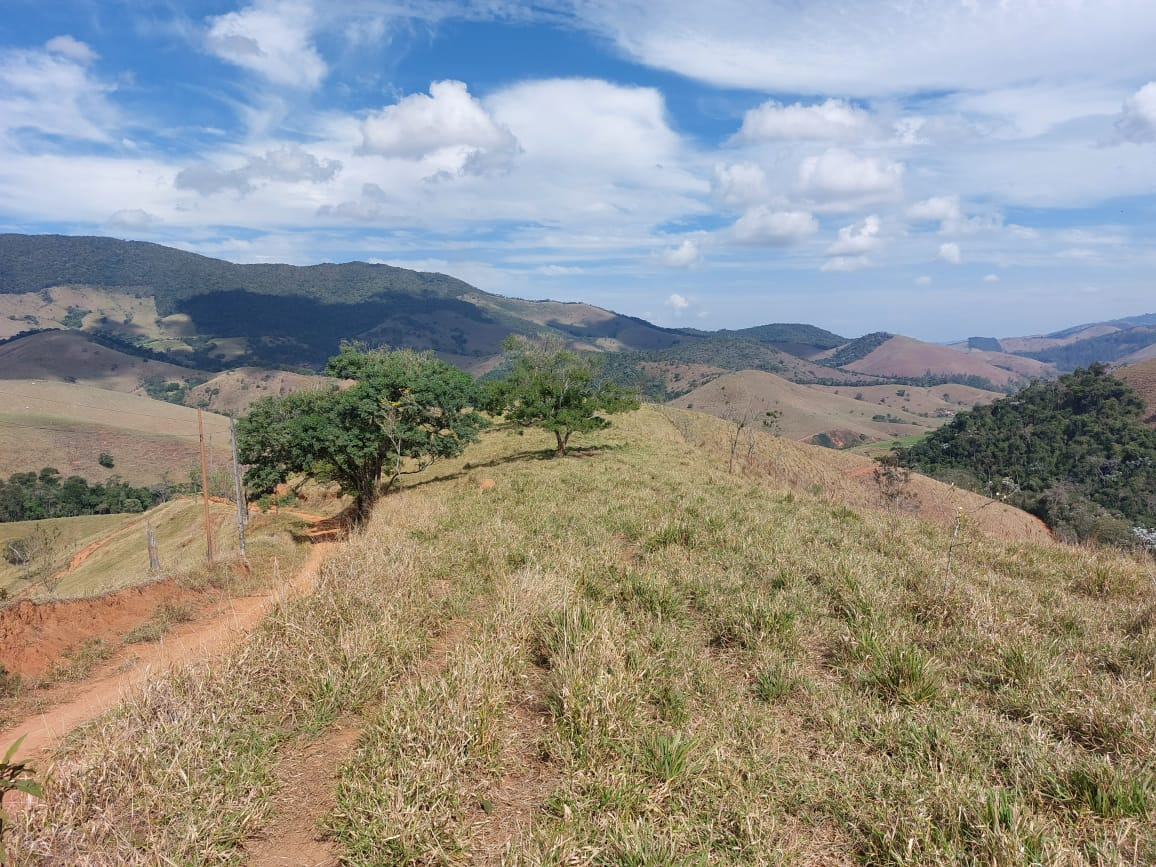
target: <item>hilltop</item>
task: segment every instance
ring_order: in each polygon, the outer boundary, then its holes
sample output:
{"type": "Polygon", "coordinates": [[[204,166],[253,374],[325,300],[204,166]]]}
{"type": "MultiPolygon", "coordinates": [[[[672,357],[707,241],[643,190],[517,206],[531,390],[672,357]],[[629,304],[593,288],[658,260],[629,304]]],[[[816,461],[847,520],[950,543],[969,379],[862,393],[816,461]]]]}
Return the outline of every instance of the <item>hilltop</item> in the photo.
{"type": "Polygon", "coordinates": [[[735,473],[727,473],[728,426],[701,414],[646,408],[583,442],[579,458],[543,461],[548,435],[499,431],[381,503],[370,524],[324,565],[315,596],[286,599],[245,645],[218,661],[161,677],[69,740],[56,759],[46,802],[16,819],[10,836],[17,862],[294,860],[375,863],[423,859],[480,863],[962,863],[1147,863],[1156,858],[1151,689],[1153,598],[1145,564],[1117,553],[1059,545],[1039,529],[1014,533],[1013,509],[929,483],[946,498],[936,521],[846,499],[855,485],[868,501],[871,481],[855,475],[868,460],[759,436],[735,473]]]}

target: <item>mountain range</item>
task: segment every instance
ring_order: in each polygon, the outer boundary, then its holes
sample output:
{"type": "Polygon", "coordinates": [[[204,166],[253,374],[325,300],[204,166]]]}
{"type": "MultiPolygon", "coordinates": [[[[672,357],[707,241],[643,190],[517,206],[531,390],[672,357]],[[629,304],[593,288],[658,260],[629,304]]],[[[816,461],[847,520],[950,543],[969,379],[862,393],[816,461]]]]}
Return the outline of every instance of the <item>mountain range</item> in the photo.
{"type": "Polygon", "coordinates": [[[229,412],[239,412],[256,396],[304,387],[343,340],[428,350],[478,375],[500,363],[502,340],[510,334],[553,334],[577,350],[605,352],[609,374],[633,383],[651,398],[733,413],[740,392],[751,404],[785,407],[794,436],[839,444],[913,433],[952,415],[954,408],[991,400],[993,394],[1094,361],[1123,364],[1156,357],[1156,313],[1079,326],[1041,336],[977,338],[941,346],[882,331],[850,338],[810,325],[777,323],[713,331],[667,328],[584,303],[513,299],[486,292],[451,276],[363,262],[318,265],[236,264],[156,244],[99,237],[0,234],[0,378],[78,381],[229,412]],[[725,396],[726,377],[742,374],[725,396]]]}

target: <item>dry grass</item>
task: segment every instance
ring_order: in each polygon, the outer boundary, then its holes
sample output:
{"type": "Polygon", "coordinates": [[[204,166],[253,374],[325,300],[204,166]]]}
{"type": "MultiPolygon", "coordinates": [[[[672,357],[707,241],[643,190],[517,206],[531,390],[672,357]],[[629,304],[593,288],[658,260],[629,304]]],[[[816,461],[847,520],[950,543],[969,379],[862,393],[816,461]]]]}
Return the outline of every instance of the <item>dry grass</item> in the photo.
{"type": "Polygon", "coordinates": [[[265,821],[280,748],[290,738],[321,727],[344,707],[361,706],[366,719],[359,745],[339,775],[337,808],[327,821],[349,863],[672,864],[1146,864],[1156,862],[1156,704],[1153,564],[1114,553],[994,539],[972,527],[947,579],[943,565],[951,528],[840,502],[835,488],[808,494],[791,475],[806,468],[800,451],[793,467],[728,476],[726,450],[708,436],[692,443],[654,408],[620,420],[571,460],[541,460],[547,439],[494,432],[458,463],[444,465],[380,507],[369,530],[329,566],[317,597],[285,604],[243,652],[215,666],[159,681],[116,714],[80,734],[61,758],[46,806],[15,828],[17,863],[219,863],[242,860],[240,842],[265,821]],[[465,616],[472,625],[442,663],[422,665],[438,629],[465,616]]]}

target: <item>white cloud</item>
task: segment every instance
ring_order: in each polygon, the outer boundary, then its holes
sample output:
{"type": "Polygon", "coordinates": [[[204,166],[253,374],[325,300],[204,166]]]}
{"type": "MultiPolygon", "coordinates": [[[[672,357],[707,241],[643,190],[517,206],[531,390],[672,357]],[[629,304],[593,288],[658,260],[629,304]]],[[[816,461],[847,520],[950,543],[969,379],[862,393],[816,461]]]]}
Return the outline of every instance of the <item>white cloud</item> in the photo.
{"type": "Polygon", "coordinates": [[[942,260],[951,264],[960,264],[962,260],[960,246],[956,243],[948,242],[940,245],[938,253],[938,257],[942,260]]]}
{"type": "Polygon", "coordinates": [[[312,41],[313,9],[310,0],[256,0],[252,4],[238,11],[210,18],[205,43],[207,50],[221,59],[255,73],[277,85],[309,90],[317,89],[329,70],[312,41]]]}
{"type": "Polygon", "coordinates": [[[539,166],[552,165],[569,168],[599,166],[599,173],[635,177],[639,172],[656,179],[677,170],[683,148],[678,135],[669,127],[663,93],[653,88],[624,86],[597,79],[551,79],[519,83],[494,94],[484,101],[496,120],[513,131],[526,157],[539,166]]]}
{"type": "Polygon", "coordinates": [[[552,264],[537,268],[536,272],[549,276],[572,276],[585,273],[585,269],[575,266],[563,266],[552,264]]]}
{"type": "Polygon", "coordinates": [[[868,258],[864,256],[837,256],[830,259],[822,265],[820,270],[827,272],[850,272],[860,270],[869,266],[870,262],[868,258]]]}
{"type": "Polygon", "coordinates": [[[951,222],[958,221],[961,217],[961,210],[958,196],[936,196],[916,203],[908,208],[906,216],[915,221],[928,221],[951,222]]]}
{"type": "Polygon", "coordinates": [[[687,309],[690,305],[689,299],[678,293],[673,293],[666,299],[666,304],[674,309],[678,313],[687,309]]]}
{"type": "Polygon", "coordinates": [[[118,114],[106,99],[113,87],[96,79],[87,68],[87,62],[78,62],[74,57],[59,51],[15,50],[0,53],[0,130],[32,129],[45,134],[85,140],[105,142],[110,140],[110,130],[119,124],[118,114]]]}
{"type": "Polygon", "coordinates": [[[112,228],[139,230],[152,227],[159,221],[156,216],[142,209],[122,209],[112,214],[107,221],[107,225],[112,228]]]}
{"type": "Polygon", "coordinates": [[[918,286],[926,286],[931,285],[932,281],[931,277],[927,275],[920,275],[914,279],[914,284],[918,286]]]}
{"type": "Polygon", "coordinates": [[[431,82],[429,94],[412,94],[366,119],[362,125],[362,150],[366,153],[412,160],[434,157],[445,164],[441,169],[459,173],[484,173],[488,171],[506,169],[520,150],[519,144],[509,129],[495,121],[482,104],[471,96],[466,85],[459,81],[431,82]]]}
{"type": "Polygon", "coordinates": [[[872,120],[870,114],[841,99],[829,99],[820,104],[806,105],[799,103],[785,105],[772,100],[746,112],[741,127],[734,140],[740,142],[750,142],[772,140],[811,140],[848,142],[861,140],[871,132],[872,120]]]}
{"type": "Polygon", "coordinates": [[[578,16],[613,40],[625,54],[647,64],[716,85],[773,92],[866,96],[991,89],[1033,80],[1132,80],[1151,73],[1151,46],[1156,43],[1156,20],[1149,0],[1052,0],[1048,2],[1009,2],[1002,0],[881,5],[875,0],[812,0],[802,8],[796,0],[727,0],[709,5],[682,0],[625,0],[574,4],[578,16]]]}
{"type": "Polygon", "coordinates": [[[870,252],[878,247],[881,241],[880,237],[881,223],[880,218],[876,215],[872,214],[859,223],[854,224],[841,228],[838,233],[838,240],[827,249],[828,254],[837,255],[860,255],[870,252]]]}
{"type": "Polygon", "coordinates": [[[691,267],[699,264],[702,260],[701,252],[694,241],[687,239],[681,242],[678,246],[662,251],[659,258],[662,263],[671,267],[684,268],[691,267]]]}
{"type": "Polygon", "coordinates": [[[788,246],[816,233],[818,229],[818,222],[811,213],[804,211],[775,211],[767,206],[755,206],[742,215],[730,229],[730,236],[736,242],[742,244],[770,246],[788,246]]]}
{"type": "Polygon", "coordinates": [[[228,170],[219,169],[209,164],[201,164],[184,169],[175,176],[174,185],[179,189],[188,189],[206,196],[226,190],[233,190],[243,195],[253,190],[258,182],[264,181],[321,183],[331,180],[341,171],[342,164],[335,160],[322,160],[293,143],[260,155],[251,157],[239,168],[228,170]]]}
{"type": "Polygon", "coordinates": [[[97,57],[96,53],[85,43],[80,41],[69,35],[60,35],[47,41],[44,47],[49,53],[61,55],[79,64],[86,65],[94,61],[97,57]]]}
{"type": "Polygon", "coordinates": [[[989,283],[997,283],[1000,279],[998,275],[993,273],[989,273],[984,276],[983,281],[989,283]]]}
{"type": "Polygon", "coordinates": [[[1121,113],[1115,124],[1118,140],[1136,143],[1145,143],[1156,142],[1156,80],[1146,84],[1126,100],[1121,113]]]}
{"type": "Polygon", "coordinates": [[[802,190],[820,201],[833,205],[850,207],[854,204],[891,199],[901,192],[904,170],[903,164],[879,157],[861,157],[842,148],[832,148],[819,155],[806,158],[799,167],[799,179],[802,190]]]}
{"type": "Polygon", "coordinates": [[[739,207],[766,200],[770,196],[766,172],[756,164],[748,162],[730,164],[716,163],[713,168],[712,193],[716,199],[728,206],[739,207]]]}

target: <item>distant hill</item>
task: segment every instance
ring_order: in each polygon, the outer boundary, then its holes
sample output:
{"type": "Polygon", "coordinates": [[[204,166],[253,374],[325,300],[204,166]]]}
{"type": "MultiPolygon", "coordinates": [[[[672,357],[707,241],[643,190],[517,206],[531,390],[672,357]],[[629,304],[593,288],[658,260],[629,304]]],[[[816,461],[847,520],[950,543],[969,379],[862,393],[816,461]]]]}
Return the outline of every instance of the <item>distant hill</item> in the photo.
{"type": "Polygon", "coordinates": [[[959,385],[931,388],[883,386],[819,386],[794,383],[772,373],[749,370],[722,375],[669,402],[670,406],[703,412],[734,421],[745,415],[757,421],[768,409],[781,413],[776,426],[782,436],[834,448],[843,448],[868,442],[930,432],[941,426],[961,408],[991,401],[1000,395],[959,385]]]}
{"type": "Polygon", "coordinates": [[[833,355],[822,360],[828,364],[836,364],[845,370],[882,377],[946,379],[983,388],[1013,386],[1033,375],[1042,377],[1052,375],[1046,364],[1040,363],[1024,365],[1021,360],[1003,360],[1000,353],[964,352],[903,337],[881,333],[867,336],[840,349],[833,355]]]}
{"type": "MultiPolygon", "coordinates": [[[[187,481],[189,469],[198,466],[198,418],[194,409],[143,397],[79,384],[33,380],[0,380],[0,477],[52,465],[65,476],[78,475],[93,483],[106,481],[115,474],[136,485],[187,481]],[[100,452],[110,453],[116,461],[112,469],[98,464],[100,452]]],[[[230,462],[228,419],[208,412],[203,416],[211,463],[222,469],[230,462]]]]}
{"type": "Polygon", "coordinates": [[[589,348],[650,350],[690,339],[686,335],[591,306],[502,299],[450,276],[364,262],[302,266],[263,264],[239,265],[159,245],[97,237],[0,235],[0,314],[7,313],[9,326],[38,324],[40,304],[50,307],[52,322],[64,327],[94,329],[106,326],[141,343],[182,339],[191,364],[214,369],[241,364],[318,367],[347,339],[432,350],[465,367],[477,366],[500,351],[500,341],[509,334],[551,331],[589,348]],[[154,307],[151,320],[118,313],[94,318],[93,309],[110,303],[110,296],[148,298],[154,307]],[[72,293],[63,313],[55,294],[72,293]]]}

